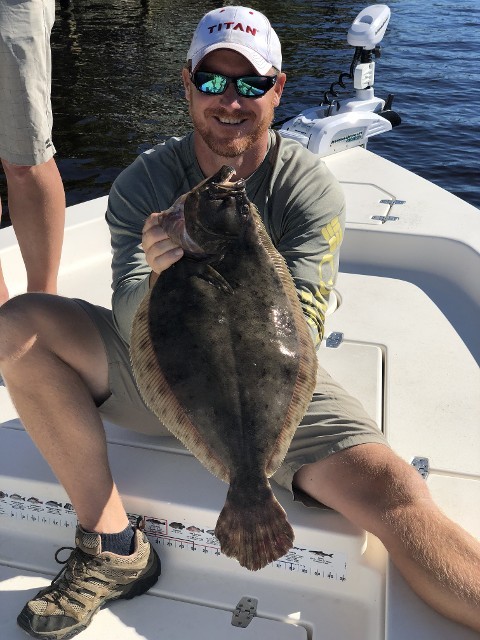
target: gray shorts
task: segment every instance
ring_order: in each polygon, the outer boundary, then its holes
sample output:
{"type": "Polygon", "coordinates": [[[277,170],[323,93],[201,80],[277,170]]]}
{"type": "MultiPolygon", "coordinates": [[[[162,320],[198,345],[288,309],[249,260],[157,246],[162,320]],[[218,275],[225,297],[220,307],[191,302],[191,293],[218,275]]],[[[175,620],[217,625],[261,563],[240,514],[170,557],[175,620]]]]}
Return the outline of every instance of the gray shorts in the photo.
{"type": "Polygon", "coordinates": [[[50,96],[51,88],[51,62],[50,35],[55,17],[55,0],[0,0],[0,158],[17,165],[32,166],[44,163],[53,157],[55,150],[51,140],[52,128],[52,113],[50,96]]]}
{"type": "MultiPolygon", "coordinates": [[[[359,444],[372,443],[388,444],[386,439],[358,401],[347,393],[323,368],[319,365],[316,388],[308,410],[294,436],[284,461],[273,477],[278,484],[293,492],[292,483],[295,472],[302,466],[325,458],[334,453],[359,444]]],[[[168,430],[144,404],[137,389],[130,364],[128,345],[123,340],[114,327],[111,311],[82,300],[76,300],[89,315],[99,330],[105,345],[109,367],[109,382],[111,395],[99,408],[101,414],[104,419],[131,430],[151,435],[172,436],[168,430]]],[[[299,496],[307,504],[309,500],[299,496]]]]}

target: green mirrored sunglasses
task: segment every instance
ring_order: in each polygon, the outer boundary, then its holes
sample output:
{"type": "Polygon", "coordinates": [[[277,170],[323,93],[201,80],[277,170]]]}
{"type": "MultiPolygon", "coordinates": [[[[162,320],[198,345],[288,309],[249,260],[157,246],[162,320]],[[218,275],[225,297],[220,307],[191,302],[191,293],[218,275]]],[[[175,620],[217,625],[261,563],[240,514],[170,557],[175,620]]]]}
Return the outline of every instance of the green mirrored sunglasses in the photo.
{"type": "Polygon", "coordinates": [[[230,83],[234,84],[237,94],[242,97],[251,98],[261,97],[274,86],[277,80],[277,76],[262,76],[258,75],[233,77],[226,76],[222,74],[202,71],[197,71],[189,75],[196,88],[202,93],[212,95],[220,95],[224,93],[230,83]]]}

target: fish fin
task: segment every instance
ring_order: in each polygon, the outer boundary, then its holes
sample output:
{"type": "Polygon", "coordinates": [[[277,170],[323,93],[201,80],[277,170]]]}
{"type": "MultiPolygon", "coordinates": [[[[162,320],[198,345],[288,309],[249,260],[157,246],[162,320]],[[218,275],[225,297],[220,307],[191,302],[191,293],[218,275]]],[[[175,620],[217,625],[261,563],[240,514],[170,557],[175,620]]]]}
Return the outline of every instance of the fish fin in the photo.
{"type": "Polygon", "coordinates": [[[205,261],[212,260],[212,256],[205,256],[202,258],[192,258],[186,257],[171,266],[161,274],[163,291],[167,293],[177,288],[179,284],[189,278],[197,277],[216,287],[216,288],[229,295],[233,293],[233,289],[229,283],[224,279],[222,275],[205,261]]]}
{"type": "Polygon", "coordinates": [[[292,548],[294,540],[294,532],[288,521],[284,510],[275,497],[265,476],[263,486],[257,488],[246,497],[244,490],[237,489],[234,482],[230,485],[225,504],[218,518],[215,530],[215,535],[220,543],[221,550],[226,556],[236,558],[241,565],[252,571],[258,570],[283,556],[292,548]]]}
{"type": "Polygon", "coordinates": [[[302,308],[294,282],[284,258],[277,250],[267,232],[256,207],[251,204],[251,211],[260,243],[268,255],[278,274],[285,292],[291,304],[291,309],[299,339],[298,351],[300,358],[297,377],[283,425],[280,431],[266,467],[267,477],[271,477],[282,463],[295,432],[304,416],[311,401],[316,383],[318,363],[314,344],[302,308]]]}
{"type": "Polygon", "coordinates": [[[198,270],[199,271],[194,274],[198,277],[204,280],[218,289],[225,293],[230,295],[233,294],[233,289],[229,283],[223,278],[223,276],[210,265],[202,265],[203,268],[198,270]]]}
{"type": "Polygon", "coordinates": [[[205,443],[203,438],[189,418],[184,409],[177,400],[159,367],[149,330],[149,305],[151,292],[147,292],[134,317],[131,334],[130,354],[133,372],[138,388],[145,403],[167,429],[184,444],[187,449],[192,452],[211,473],[225,482],[229,482],[229,472],[214,450],[205,443]]]}

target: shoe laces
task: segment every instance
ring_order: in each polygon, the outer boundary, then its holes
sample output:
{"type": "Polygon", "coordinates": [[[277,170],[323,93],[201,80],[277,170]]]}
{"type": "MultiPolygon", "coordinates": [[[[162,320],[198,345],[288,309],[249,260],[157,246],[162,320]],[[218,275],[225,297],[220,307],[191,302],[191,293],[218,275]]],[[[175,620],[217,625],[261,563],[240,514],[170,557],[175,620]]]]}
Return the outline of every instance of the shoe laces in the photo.
{"type": "Polygon", "coordinates": [[[80,593],[84,594],[86,589],[82,582],[85,582],[85,576],[91,566],[101,566],[102,563],[94,556],[89,555],[78,548],[70,547],[65,546],[58,549],[55,554],[55,559],[58,564],[64,565],[51,582],[51,590],[42,597],[42,599],[49,599],[57,605],[61,605],[62,598],[66,598],[69,602],[79,606],[85,608],[83,604],[72,597],[76,593],[80,593]],[[67,550],[72,552],[66,560],[60,560],[58,556],[61,552],[67,550]]]}

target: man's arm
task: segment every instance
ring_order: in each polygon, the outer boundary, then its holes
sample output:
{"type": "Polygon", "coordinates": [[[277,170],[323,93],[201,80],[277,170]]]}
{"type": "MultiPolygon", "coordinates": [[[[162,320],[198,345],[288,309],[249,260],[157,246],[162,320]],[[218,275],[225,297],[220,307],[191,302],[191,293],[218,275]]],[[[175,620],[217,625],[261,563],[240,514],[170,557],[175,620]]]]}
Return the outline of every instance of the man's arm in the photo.
{"type": "Polygon", "coordinates": [[[112,307],[115,324],[123,339],[128,343],[133,317],[141,301],[156,278],[151,272],[158,274],[179,258],[174,252],[177,247],[167,237],[158,224],[159,210],[168,207],[172,198],[173,180],[169,180],[168,169],[157,176],[162,189],[155,189],[145,159],[140,155],[115,181],[110,192],[106,217],[111,234],[112,254],[112,307]]]}
{"type": "Polygon", "coordinates": [[[277,221],[278,236],[276,240],[277,248],[284,257],[295,282],[305,316],[311,330],[315,345],[318,346],[323,338],[325,318],[330,293],[335,285],[339,264],[339,253],[345,225],[345,201],[343,192],[337,181],[321,160],[310,154],[306,157],[299,154],[297,161],[286,164],[285,175],[280,174],[275,187],[277,194],[272,205],[274,209],[282,211],[281,221],[277,221]]]}

